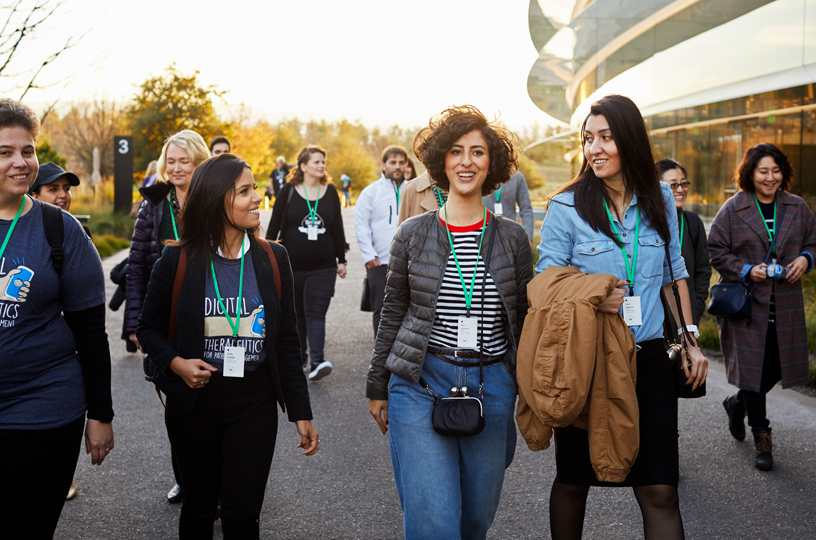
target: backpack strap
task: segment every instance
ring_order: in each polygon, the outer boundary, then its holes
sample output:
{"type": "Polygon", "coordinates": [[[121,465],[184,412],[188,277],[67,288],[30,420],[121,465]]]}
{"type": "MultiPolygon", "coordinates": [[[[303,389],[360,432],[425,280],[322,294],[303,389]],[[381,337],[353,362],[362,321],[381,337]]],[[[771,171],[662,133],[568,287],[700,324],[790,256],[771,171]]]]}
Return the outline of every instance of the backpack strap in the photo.
{"type": "Polygon", "coordinates": [[[261,246],[264,248],[268,255],[273,269],[273,277],[277,296],[279,302],[281,298],[281,279],[279,266],[276,258],[270,245],[267,241],[262,239],[260,242],[261,246]]]}
{"type": "Polygon", "coordinates": [[[180,254],[179,262],[177,267],[173,285],[170,322],[168,332],[168,341],[172,342],[175,336],[177,327],[176,314],[176,307],[180,293],[183,284],[186,271],[186,249],[182,248],[180,254]]]}
{"type": "Polygon", "coordinates": [[[53,266],[59,276],[63,265],[64,255],[64,250],[63,246],[64,238],[64,223],[61,209],[50,204],[42,203],[43,223],[46,237],[51,250],[53,266]]]}

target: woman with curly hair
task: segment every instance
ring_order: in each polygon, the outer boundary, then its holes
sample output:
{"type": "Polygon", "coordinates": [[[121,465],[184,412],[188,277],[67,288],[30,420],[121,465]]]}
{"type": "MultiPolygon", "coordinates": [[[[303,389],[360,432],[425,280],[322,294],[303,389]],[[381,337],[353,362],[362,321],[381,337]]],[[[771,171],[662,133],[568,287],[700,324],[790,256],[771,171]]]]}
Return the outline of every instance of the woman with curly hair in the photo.
{"type": "Polygon", "coordinates": [[[754,287],[751,320],[718,318],[722,348],[729,382],[740,389],[737,393],[726,398],[723,404],[728,417],[730,434],[739,441],[746,439],[745,416],[752,431],[755,447],[755,467],[761,470],[771,470],[773,466],[771,430],[766,411],[766,395],[781,379],[783,387],[804,384],[808,379],[808,345],[801,277],[813,270],[816,253],[816,219],[803,199],[788,192],[793,176],[793,169],[786,155],[771,143],[761,143],[748,150],[738,168],[736,183],[740,191],[724,204],[712,223],[709,239],[712,266],[720,273],[720,282],[738,282],[754,287]],[[769,273],[769,264],[785,267],[780,269],[775,266],[769,273]],[[770,248],[770,261],[764,262],[770,248]]]}
{"type": "Polygon", "coordinates": [[[532,277],[531,253],[525,230],[513,221],[486,211],[481,199],[509,180],[517,166],[517,148],[511,133],[489,121],[472,105],[446,109],[415,136],[413,149],[436,184],[450,195],[440,210],[428,212],[402,224],[393,239],[382,315],[367,381],[369,408],[384,435],[388,433],[395,478],[404,515],[404,530],[406,539],[449,538],[485,538],[497,510],[506,467],[512,462],[515,445],[514,407],[516,395],[515,364],[517,345],[527,308],[526,286],[532,277]],[[432,429],[431,418],[437,396],[448,396],[455,388],[457,395],[479,396],[483,402],[484,430],[469,436],[445,436],[432,429]]]}

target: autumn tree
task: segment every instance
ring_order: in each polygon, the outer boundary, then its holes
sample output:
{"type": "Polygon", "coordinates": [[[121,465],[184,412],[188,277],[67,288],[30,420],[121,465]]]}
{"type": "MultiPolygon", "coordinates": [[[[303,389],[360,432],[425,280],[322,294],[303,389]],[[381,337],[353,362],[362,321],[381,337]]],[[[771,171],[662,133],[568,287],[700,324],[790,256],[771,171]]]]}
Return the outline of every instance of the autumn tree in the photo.
{"type": "Polygon", "coordinates": [[[148,79],[142,83],[127,110],[130,130],[134,138],[135,170],[144,170],[150,161],[157,158],[167,137],[184,129],[190,129],[197,132],[206,140],[227,132],[227,125],[216,116],[212,99],[221,96],[225,93],[214,86],[203,86],[198,79],[198,71],[189,76],[181,73],[172,63],[163,74],[148,79]]]}

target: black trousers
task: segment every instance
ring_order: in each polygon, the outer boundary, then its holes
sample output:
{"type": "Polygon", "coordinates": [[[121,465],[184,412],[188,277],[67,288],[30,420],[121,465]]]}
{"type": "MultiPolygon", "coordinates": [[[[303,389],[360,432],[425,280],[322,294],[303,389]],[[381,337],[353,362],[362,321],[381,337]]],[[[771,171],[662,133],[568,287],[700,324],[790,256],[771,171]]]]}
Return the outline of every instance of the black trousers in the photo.
{"type": "Polygon", "coordinates": [[[201,391],[191,411],[182,411],[169,401],[165,414],[167,430],[178,461],[184,488],[184,496],[179,528],[179,539],[211,539],[216,510],[220,500],[222,507],[222,522],[225,538],[257,538],[257,521],[262,507],[265,489],[273,456],[277,430],[277,405],[268,366],[264,364],[252,372],[246,372],[244,378],[225,378],[217,373],[201,391]],[[230,525],[243,520],[255,525],[256,534],[230,534],[230,525]]]}
{"type": "Polygon", "coordinates": [[[45,540],[53,537],[75,470],[80,449],[85,422],[84,415],[66,425],[55,429],[38,430],[6,429],[0,430],[0,507],[0,537],[9,540],[45,540]]]}
{"type": "Polygon", "coordinates": [[[766,431],[770,425],[766,409],[766,395],[781,378],[781,365],[776,327],[776,322],[768,324],[765,342],[765,351],[759,392],[740,390],[737,397],[742,399],[748,419],[748,423],[753,432],[766,431]]]}
{"type": "Polygon", "coordinates": [[[299,336],[302,359],[307,359],[307,343],[312,367],[324,362],[325,326],[326,314],[335,291],[335,287],[337,276],[336,268],[325,268],[311,271],[293,271],[297,320],[297,327],[299,336]]]}
{"type": "Polygon", "coordinates": [[[377,334],[384,300],[385,292],[387,269],[387,265],[382,265],[378,267],[366,269],[368,282],[371,294],[371,304],[373,311],[373,324],[375,339],[377,334]]]}

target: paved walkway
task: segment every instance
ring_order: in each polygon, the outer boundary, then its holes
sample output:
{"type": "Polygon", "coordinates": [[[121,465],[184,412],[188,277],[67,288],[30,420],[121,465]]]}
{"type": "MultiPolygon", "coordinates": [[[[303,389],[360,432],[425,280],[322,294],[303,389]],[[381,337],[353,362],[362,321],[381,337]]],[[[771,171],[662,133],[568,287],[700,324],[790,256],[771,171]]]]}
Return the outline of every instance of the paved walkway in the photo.
{"type": "MultiPolygon", "coordinates": [[[[316,426],[321,436],[321,451],[307,459],[295,447],[299,439],[293,426],[283,417],[261,519],[262,538],[291,539],[393,539],[402,538],[402,517],[391,470],[387,441],[368,413],[363,384],[374,342],[370,315],[358,311],[364,268],[354,240],[352,210],[343,210],[350,249],[348,278],[339,281],[327,320],[327,357],[336,366],[331,376],[310,386],[316,426]]],[[[774,429],[776,467],[770,474],[754,470],[751,442],[736,443],[728,433],[721,401],[734,389],[726,384],[721,364],[713,364],[706,399],[680,401],[681,507],[688,538],[787,540],[816,538],[816,400],[778,387],[769,394],[768,407],[774,429]]],[[[162,407],[151,385],[144,381],[140,356],[127,354],[120,338],[122,311],[108,313],[108,331],[111,338],[116,447],[102,467],[91,467],[90,458],[82,453],[76,475],[80,495],[65,504],[56,539],[176,539],[179,507],[167,504],[165,494],[173,483],[162,407]]],[[[508,469],[498,515],[488,537],[496,539],[549,539],[548,510],[549,491],[554,475],[554,450],[532,453],[519,436],[515,460],[508,469]]],[[[592,489],[588,502],[584,539],[642,539],[640,514],[630,489],[592,489]]],[[[121,253],[105,261],[106,271],[126,254],[121,253]]],[[[216,524],[216,538],[221,538],[220,524],[216,524]]]]}

